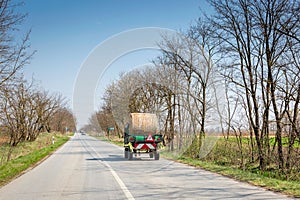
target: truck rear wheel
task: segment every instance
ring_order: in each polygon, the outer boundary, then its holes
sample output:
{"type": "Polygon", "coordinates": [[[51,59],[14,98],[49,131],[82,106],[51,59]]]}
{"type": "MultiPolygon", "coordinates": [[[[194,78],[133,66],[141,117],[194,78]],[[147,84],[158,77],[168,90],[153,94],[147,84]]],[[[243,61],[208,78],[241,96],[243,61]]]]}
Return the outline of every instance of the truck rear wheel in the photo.
{"type": "Polygon", "coordinates": [[[128,151],[128,159],[131,160],[133,159],[133,152],[128,151]]]}
{"type": "Polygon", "coordinates": [[[160,155],[158,154],[160,153],[155,153],[154,156],[155,160],[159,160],[160,155]]]}
{"type": "Polygon", "coordinates": [[[127,158],[128,158],[129,151],[126,149],[124,151],[124,157],[127,158]]]}

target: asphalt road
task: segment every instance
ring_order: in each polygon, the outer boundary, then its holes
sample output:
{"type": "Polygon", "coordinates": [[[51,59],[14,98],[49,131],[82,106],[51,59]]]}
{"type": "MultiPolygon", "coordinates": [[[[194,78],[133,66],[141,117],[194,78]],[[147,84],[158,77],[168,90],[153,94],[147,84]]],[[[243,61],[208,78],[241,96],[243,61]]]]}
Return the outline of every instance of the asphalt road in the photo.
{"type": "Polygon", "coordinates": [[[131,161],[123,158],[123,149],[117,146],[106,143],[85,135],[81,135],[77,134],[61,148],[46,160],[39,165],[0,189],[0,200],[61,200],[68,199],[72,200],[109,199],[118,199],[122,200],[129,199],[194,199],[263,199],[277,200],[292,199],[285,196],[227,178],[217,174],[198,169],[182,164],[162,159],[156,161],[147,157],[135,158],[131,161]]]}

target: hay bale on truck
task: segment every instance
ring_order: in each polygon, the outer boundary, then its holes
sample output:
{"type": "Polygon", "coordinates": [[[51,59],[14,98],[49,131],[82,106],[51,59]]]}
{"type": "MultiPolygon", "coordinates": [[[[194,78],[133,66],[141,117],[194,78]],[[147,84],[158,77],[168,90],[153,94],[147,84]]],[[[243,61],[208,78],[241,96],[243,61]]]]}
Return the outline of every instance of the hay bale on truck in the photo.
{"type": "Polygon", "coordinates": [[[158,120],[156,115],[151,113],[131,113],[129,122],[125,128],[124,133],[124,156],[130,160],[131,160],[135,154],[136,157],[142,153],[146,153],[149,154],[150,158],[154,158],[155,160],[159,160],[159,153],[157,148],[159,143],[163,142],[163,138],[161,134],[158,134],[158,120]]]}
{"type": "Polygon", "coordinates": [[[130,123],[129,128],[130,126],[130,132],[133,134],[153,134],[157,133],[158,129],[158,120],[156,115],[151,113],[131,113],[130,116],[130,123]]]}

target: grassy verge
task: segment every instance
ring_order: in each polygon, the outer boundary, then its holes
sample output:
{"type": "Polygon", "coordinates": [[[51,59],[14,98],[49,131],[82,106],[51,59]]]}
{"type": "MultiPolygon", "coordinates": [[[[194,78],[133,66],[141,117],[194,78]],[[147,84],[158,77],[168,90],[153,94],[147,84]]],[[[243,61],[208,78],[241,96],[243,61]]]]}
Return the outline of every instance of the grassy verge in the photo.
{"type": "MultiPolygon", "coordinates": [[[[196,159],[189,158],[185,157],[181,157],[177,159],[175,159],[179,162],[187,164],[192,166],[197,167],[213,172],[241,181],[249,183],[253,185],[263,187],[269,190],[282,193],[288,195],[296,197],[300,197],[300,182],[296,181],[285,181],[273,178],[266,177],[260,174],[250,172],[250,171],[240,169],[226,166],[221,166],[210,162],[206,162],[196,159]]],[[[169,155],[163,155],[166,157],[170,159],[169,155]]]]}
{"type": "Polygon", "coordinates": [[[52,134],[47,134],[48,136],[41,135],[41,138],[33,142],[28,142],[21,144],[14,149],[14,154],[20,155],[18,157],[9,161],[5,163],[0,166],[0,186],[4,185],[27,169],[33,166],[60,147],[62,145],[69,140],[69,137],[66,135],[55,134],[55,144],[49,143],[49,135],[52,141],[52,134]],[[19,152],[23,152],[22,154],[19,152]]]}
{"type": "MultiPolygon", "coordinates": [[[[230,166],[226,166],[218,165],[212,162],[208,162],[202,161],[198,159],[194,159],[186,157],[178,157],[173,155],[166,152],[162,152],[161,155],[162,157],[186,164],[220,174],[237,180],[249,183],[253,185],[263,187],[269,190],[300,198],[300,181],[286,181],[268,177],[258,173],[254,173],[250,171],[244,170],[230,166]]],[[[123,146],[123,140],[117,138],[113,138],[107,139],[107,137],[102,136],[97,138],[120,146],[123,146]]]]}

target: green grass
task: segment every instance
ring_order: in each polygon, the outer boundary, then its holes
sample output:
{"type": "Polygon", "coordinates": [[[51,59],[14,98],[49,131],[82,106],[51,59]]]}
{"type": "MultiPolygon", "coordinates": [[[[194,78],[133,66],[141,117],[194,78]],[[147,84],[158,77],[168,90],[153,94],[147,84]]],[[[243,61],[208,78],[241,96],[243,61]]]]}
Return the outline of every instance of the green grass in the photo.
{"type": "Polygon", "coordinates": [[[300,182],[298,181],[286,181],[273,178],[270,178],[258,173],[253,173],[249,171],[243,170],[236,168],[225,166],[221,166],[210,162],[206,162],[196,159],[189,158],[185,157],[181,157],[176,160],[178,161],[195,167],[199,167],[203,169],[221,174],[228,177],[233,178],[237,180],[247,182],[253,185],[263,187],[276,192],[279,192],[296,197],[300,197],[300,182]]]}
{"type": "MultiPolygon", "coordinates": [[[[277,192],[296,197],[300,197],[300,181],[291,181],[281,180],[274,178],[269,177],[264,174],[257,171],[243,170],[237,167],[225,165],[219,165],[211,161],[202,161],[198,159],[194,159],[187,157],[183,156],[179,157],[178,156],[166,151],[161,152],[161,156],[168,159],[174,160],[178,162],[184,163],[192,166],[197,167],[213,172],[235,179],[241,181],[249,183],[253,185],[259,186],[277,192]]],[[[123,142],[118,139],[116,142],[113,137],[109,140],[103,136],[98,139],[119,145],[119,146],[123,146],[123,142]]],[[[248,142],[248,138],[242,140],[245,144],[248,142]]],[[[230,138],[230,140],[234,140],[235,142],[235,138],[230,138]]]]}
{"type": "MultiPolygon", "coordinates": [[[[289,145],[289,138],[287,137],[282,137],[282,143],[283,147],[288,147],[289,145]]],[[[294,148],[300,148],[300,142],[299,140],[295,140],[294,144],[293,145],[294,148]]],[[[271,137],[273,138],[270,138],[270,145],[274,145],[275,143],[275,137],[271,137]]]]}
{"type": "Polygon", "coordinates": [[[50,133],[47,137],[42,135],[39,139],[33,142],[28,142],[21,144],[14,149],[14,154],[20,155],[16,158],[4,163],[4,164],[0,165],[0,186],[5,184],[22,173],[22,172],[36,164],[44,158],[53,152],[70,139],[67,135],[55,134],[55,142],[54,144],[46,142],[46,139],[48,142],[50,133]],[[19,152],[24,151],[22,154],[19,152]]]}
{"type": "MultiPolygon", "coordinates": [[[[283,147],[288,147],[289,143],[289,138],[287,137],[282,137],[282,143],[283,147]]],[[[242,137],[241,140],[243,144],[249,144],[250,142],[250,137],[242,137]]],[[[276,140],[275,136],[270,136],[269,141],[271,146],[273,146],[275,144],[275,140],[276,140]]],[[[229,142],[236,142],[237,140],[238,139],[234,136],[231,136],[227,139],[225,139],[229,142]]],[[[295,140],[293,147],[296,148],[300,148],[300,142],[299,140],[295,140]]],[[[254,143],[255,141],[255,137],[253,137],[254,143]]]]}

